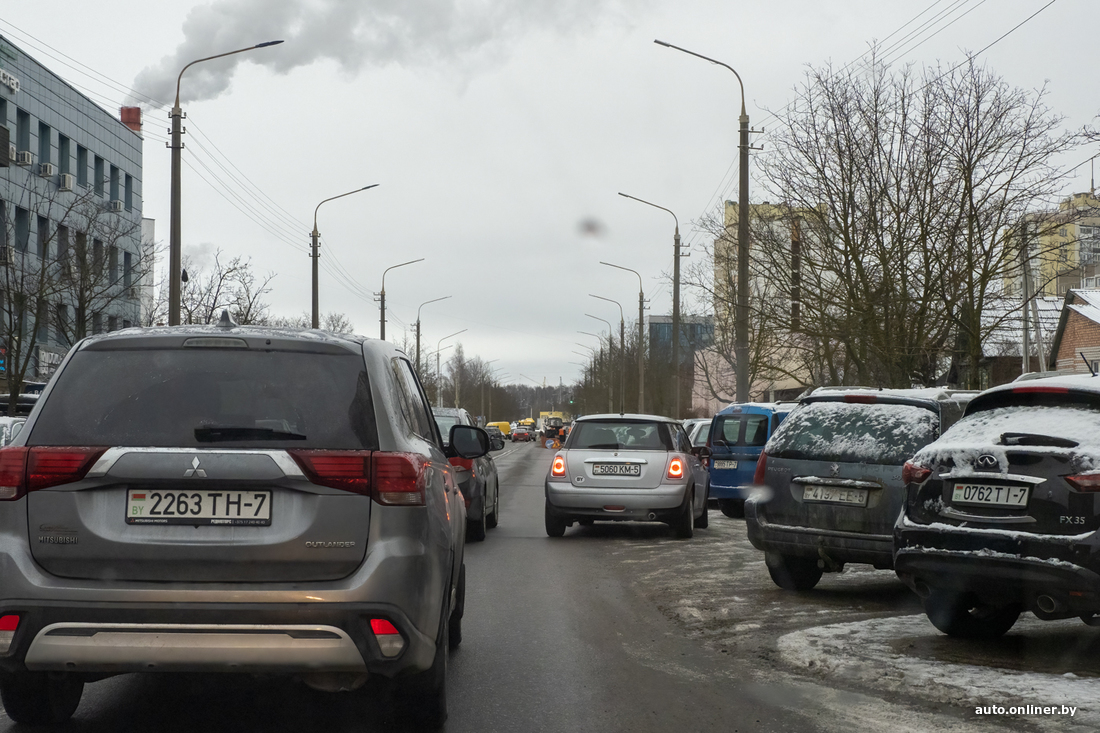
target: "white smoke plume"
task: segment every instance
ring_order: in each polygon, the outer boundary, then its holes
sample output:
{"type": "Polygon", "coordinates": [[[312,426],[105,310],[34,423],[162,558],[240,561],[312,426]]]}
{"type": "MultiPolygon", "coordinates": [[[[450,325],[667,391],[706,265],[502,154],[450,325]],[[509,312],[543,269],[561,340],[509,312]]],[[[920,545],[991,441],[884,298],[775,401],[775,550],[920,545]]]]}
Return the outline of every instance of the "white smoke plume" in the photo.
{"type": "Polygon", "coordinates": [[[566,34],[585,31],[607,15],[628,16],[616,3],[630,0],[217,0],[193,9],[183,23],[184,41],[174,52],[139,73],[133,85],[139,93],[166,104],[174,99],[177,76],[184,65],[194,60],[272,40],[286,40],[282,45],[248,52],[198,65],[188,70],[180,101],[196,101],[215,98],[228,88],[236,65],[247,60],[282,73],[323,60],[332,60],[350,74],[369,66],[410,65],[455,60],[478,49],[537,30],[566,34]]]}

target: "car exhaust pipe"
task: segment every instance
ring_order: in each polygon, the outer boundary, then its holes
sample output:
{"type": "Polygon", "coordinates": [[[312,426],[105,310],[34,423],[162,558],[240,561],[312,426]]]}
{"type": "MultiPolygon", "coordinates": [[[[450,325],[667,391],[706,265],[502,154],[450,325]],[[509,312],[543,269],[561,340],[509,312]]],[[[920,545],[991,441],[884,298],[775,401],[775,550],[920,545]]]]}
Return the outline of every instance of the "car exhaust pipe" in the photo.
{"type": "Polygon", "coordinates": [[[931,588],[923,581],[917,579],[914,583],[914,589],[918,596],[923,599],[926,599],[930,597],[932,593],[931,588]]]}
{"type": "Polygon", "coordinates": [[[656,514],[655,512],[652,512],[648,513],[647,517],[650,521],[657,519],[656,514]]]}
{"type": "Polygon", "coordinates": [[[1039,595],[1036,599],[1036,605],[1041,612],[1048,614],[1052,614],[1065,611],[1067,607],[1065,603],[1049,595],[1039,595]]]}

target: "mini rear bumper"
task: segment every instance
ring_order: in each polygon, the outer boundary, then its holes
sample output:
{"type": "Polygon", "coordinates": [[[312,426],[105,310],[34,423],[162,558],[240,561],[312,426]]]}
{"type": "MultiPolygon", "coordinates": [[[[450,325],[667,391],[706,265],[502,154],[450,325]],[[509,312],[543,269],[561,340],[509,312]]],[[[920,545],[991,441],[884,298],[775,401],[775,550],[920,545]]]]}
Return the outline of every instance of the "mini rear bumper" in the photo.
{"type": "Polygon", "coordinates": [[[888,569],[893,567],[893,536],[769,523],[760,511],[758,503],[750,499],[745,505],[745,515],[748,538],[754,547],[761,551],[785,555],[826,559],[839,563],[849,562],[870,564],[877,568],[888,569]]]}
{"type": "Polygon", "coordinates": [[[637,521],[654,520],[665,521],[680,511],[684,505],[687,484],[662,484],[654,489],[626,489],[591,487],[579,488],[568,482],[547,480],[545,484],[546,497],[553,508],[565,516],[612,520],[633,520],[637,521]],[[605,507],[617,507],[610,510],[605,507]]]}
{"type": "Polygon", "coordinates": [[[435,652],[435,640],[419,632],[406,616],[393,607],[380,604],[259,605],[255,604],[149,605],[124,604],[36,605],[8,601],[0,605],[0,615],[17,614],[21,618],[9,652],[0,656],[0,672],[43,671],[107,674],[145,671],[184,672],[239,672],[297,674],[324,672],[367,673],[391,678],[430,668],[435,652]],[[372,618],[385,618],[399,629],[406,646],[393,658],[384,657],[369,624],[372,618]]]}

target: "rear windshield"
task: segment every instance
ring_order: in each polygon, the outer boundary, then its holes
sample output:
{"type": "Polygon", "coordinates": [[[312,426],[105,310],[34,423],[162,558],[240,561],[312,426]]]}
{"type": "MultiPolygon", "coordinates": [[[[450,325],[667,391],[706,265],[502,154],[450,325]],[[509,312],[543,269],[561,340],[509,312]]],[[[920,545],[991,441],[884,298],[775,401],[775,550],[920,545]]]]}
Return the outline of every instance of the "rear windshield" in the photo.
{"type": "Polygon", "coordinates": [[[82,350],[73,355],[44,404],[28,438],[29,445],[98,445],[166,447],[217,447],[378,449],[378,439],[369,382],[362,357],[354,353],[338,354],[218,349],[179,348],[131,350],[82,350]]]}
{"type": "Polygon", "coordinates": [[[714,436],[711,441],[711,445],[742,446],[764,446],[768,438],[768,415],[756,414],[747,414],[734,416],[719,416],[714,436]]]}
{"type": "Polygon", "coordinates": [[[706,445],[711,426],[708,422],[702,425],[697,431],[692,441],[692,445],[697,447],[706,445]]]}
{"type": "Polygon", "coordinates": [[[665,424],[650,421],[630,420],[601,420],[578,422],[570,433],[567,449],[641,450],[673,451],[672,438],[665,424]]]}
{"type": "Polygon", "coordinates": [[[1078,403],[1058,405],[1014,405],[983,410],[967,416],[943,433],[939,441],[921,454],[932,454],[938,447],[955,451],[961,449],[981,449],[998,445],[1021,445],[1058,447],[1059,441],[1070,441],[1090,449],[1100,448],[1100,405],[1078,403]]]}
{"type": "Polygon", "coordinates": [[[931,409],[910,405],[888,404],[853,404],[842,402],[810,402],[793,411],[784,421],[766,447],[767,455],[778,457],[878,464],[901,465],[921,448],[935,440],[938,429],[938,417],[931,409]]]}
{"type": "Polygon", "coordinates": [[[455,425],[460,424],[459,416],[455,415],[434,415],[435,421],[445,445],[449,444],[450,428],[455,425]]]}

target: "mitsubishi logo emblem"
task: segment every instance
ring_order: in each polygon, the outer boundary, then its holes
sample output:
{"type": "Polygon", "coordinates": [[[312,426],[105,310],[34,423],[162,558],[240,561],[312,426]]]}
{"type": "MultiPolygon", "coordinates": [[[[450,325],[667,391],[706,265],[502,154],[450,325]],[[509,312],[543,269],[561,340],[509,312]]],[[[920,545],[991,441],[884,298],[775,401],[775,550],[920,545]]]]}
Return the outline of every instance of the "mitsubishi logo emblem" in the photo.
{"type": "Polygon", "coordinates": [[[995,455],[988,454],[981,454],[976,460],[976,467],[981,470],[995,470],[999,468],[999,462],[995,455]]]}
{"type": "Polygon", "coordinates": [[[190,477],[207,477],[205,470],[200,468],[200,461],[196,456],[192,462],[192,468],[185,471],[184,476],[185,478],[190,477]]]}

